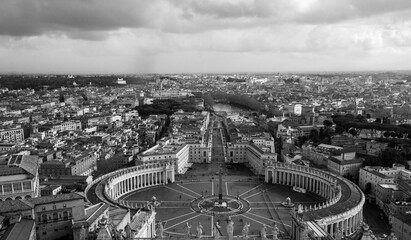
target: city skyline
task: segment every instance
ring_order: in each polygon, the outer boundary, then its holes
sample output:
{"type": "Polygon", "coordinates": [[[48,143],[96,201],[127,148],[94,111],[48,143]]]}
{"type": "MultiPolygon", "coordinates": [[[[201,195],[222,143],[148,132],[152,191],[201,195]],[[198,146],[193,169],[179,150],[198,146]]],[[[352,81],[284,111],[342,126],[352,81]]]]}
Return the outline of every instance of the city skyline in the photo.
{"type": "Polygon", "coordinates": [[[410,14],[411,2],[404,0],[384,1],[354,0],[328,1],[319,0],[301,1],[196,1],[192,0],[178,1],[94,1],[7,0],[0,3],[0,55],[4,61],[0,67],[0,73],[56,73],[87,74],[152,73],[272,72],[286,72],[410,70],[407,64],[411,59],[411,19],[410,14]]]}

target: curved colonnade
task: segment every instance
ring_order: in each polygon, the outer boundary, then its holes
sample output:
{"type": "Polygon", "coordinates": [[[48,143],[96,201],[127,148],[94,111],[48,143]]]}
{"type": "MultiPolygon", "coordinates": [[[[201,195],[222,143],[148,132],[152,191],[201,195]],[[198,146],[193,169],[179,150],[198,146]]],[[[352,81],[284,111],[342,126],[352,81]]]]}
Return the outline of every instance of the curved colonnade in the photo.
{"type": "MultiPolygon", "coordinates": [[[[141,165],[118,170],[100,177],[91,183],[86,190],[86,194],[93,184],[98,184],[96,189],[101,188],[104,194],[100,194],[96,191],[98,198],[102,201],[106,202],[108,201],[126,208],[137,209],[141,207],[137,203],[119,199],[123,196],[134,191],[145,188],[174,182],[175,178],[175,174],[174,163],[170,162],[165,163],[149,163],[141,165]]],[[[147,199],[148,202],[151,199],[147,199]]]]}
{"type": "Polygon", "coordinates": [[[323,232],[333,237],[338,235],[347,236],[354,233],[363,220],[363,216],[362,211],[365,200],[364,195],[357,185],[337,175],[321,170],[308,167],[278,162],[268,165],[265,171],[265,181],[269,183],[279,184],[299,187],[325,198],[325,202],[318,204],[304,207],[299,206],[297,211],[293,213],[292,239],[301,239],[302,234],[319,234],[323,232]],[[321,229],[314,230],[312,226],[320,227],[321,229]],[[312,229],[307,229],[308,225],[312,229]]]}
{"type": "MultiPolygon", "coordinates": [[[[299,206],[297,211],[293,211],[291,239],[302,239],[304,234],[314,235],[321,231],[330,236],[335,237],[340,234],[349,236],[354,233],[363,221],[362,209],[365,201],[364,195],[360,189],[353,183],[337,175],[317,169],[301,166],[276,162],[267,166],[265,170],[265,182],[299,187],[325,198],[325,202],[314,205],[303,207],[299,206]],[[313,233],[313,226],[318,228],[317,233],[313,233]]],[[[123,196],[134,191],[152,186],[161,185],[174,182],[174,165],[171,161],[167,163],[151,163],[128,168],[115,171],[100,177],[87,187],[86,192],[96,183],[102,190],[103,194],[96,194],[101,200],[107,202],[107,199],[112,203],[128,208],[137,209],[141,207],[135,202],[119,199],[123,196]]]]}

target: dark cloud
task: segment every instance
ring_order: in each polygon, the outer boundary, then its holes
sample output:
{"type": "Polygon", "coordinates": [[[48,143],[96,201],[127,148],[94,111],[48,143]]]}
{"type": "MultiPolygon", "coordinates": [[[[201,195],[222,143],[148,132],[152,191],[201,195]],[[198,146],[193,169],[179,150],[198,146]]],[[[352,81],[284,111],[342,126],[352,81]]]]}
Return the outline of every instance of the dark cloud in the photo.
{"type": "Polygon", "coordinates": [[[311,1],[285,0],[208,0],[118,0],[0,0],[0,35],[19,36],[29,36],[47,34],[63,34],[71,38],[76,38],[92,40],[99,40],[105,37],[105,32],[125,28],[138,28],[157,29],[161,31],[176,33],[186,33],[201,32],[210,30],[251,28],[286,23],[302,23],[323,24],[344,21],[359,18],[365,18],[381,14],[411,9],[411,0],[338,0],[334,1],[326,0],[311,1]]]}
{"type": "Polygon", "coordinates": [[[54,31],[70,32],[83,31],[98,31],[113,30],[125,27],[135,28],[138,27],[150,27],[150,23],[146,14],[156,5],[150,1],[128,0],[118,0],[114,1],[108,0],[3,0],[0,4],[0,35],[21,36],[38,35],[54,31]]]}

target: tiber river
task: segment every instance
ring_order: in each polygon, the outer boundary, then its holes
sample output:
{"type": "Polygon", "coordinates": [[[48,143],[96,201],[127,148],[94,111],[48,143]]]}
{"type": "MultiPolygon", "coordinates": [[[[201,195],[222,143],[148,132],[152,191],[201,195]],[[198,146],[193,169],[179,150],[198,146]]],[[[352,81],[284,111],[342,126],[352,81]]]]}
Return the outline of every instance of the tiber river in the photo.
{"type": "Polygon", "coordinates": [[[215,112],[222,111],[229,113],[233,113],[237,112],[244,111],[244,109],[234,106],[227,104],[219,103],[215,103],[213,107],[215,112]]]}

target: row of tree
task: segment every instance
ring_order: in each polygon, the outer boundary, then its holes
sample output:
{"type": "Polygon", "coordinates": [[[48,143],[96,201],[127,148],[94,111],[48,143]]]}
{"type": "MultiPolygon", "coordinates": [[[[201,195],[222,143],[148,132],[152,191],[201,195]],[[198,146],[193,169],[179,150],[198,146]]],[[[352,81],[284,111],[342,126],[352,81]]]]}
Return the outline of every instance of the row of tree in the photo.
{"type": "Polygon", "coordinates": [[[154,99],[153,104],[147,105],[142,105],[135,107],[135,110],[137,110],[140,116],[147,117],[150,115],[155,114],[165,114],[168,116],[172,115],[175,112],[181,108],[181,105],[175,101],[171,100],[155,100],[154,99]]]}
{"type": "Polygon", "coordinates": [[[336,129],[337,133],[341,131],[348,132],[351,130],[354,132],[353,128],[358,130],[367,129],[386,132],[383,136],[403,137],[406,133],[411,139],[411,129],[409,125],[399,125],[383,124],[377,121],[373,122],[367,122],[362,115],[355,117],[352,115],[346,114],[348,115],[336,115],[332,116],[333,122],[337,125],[336,129]]]}

